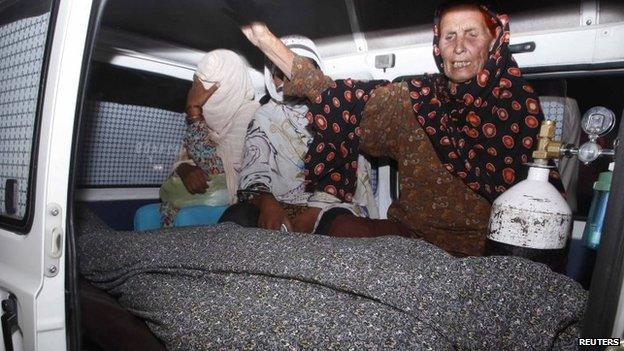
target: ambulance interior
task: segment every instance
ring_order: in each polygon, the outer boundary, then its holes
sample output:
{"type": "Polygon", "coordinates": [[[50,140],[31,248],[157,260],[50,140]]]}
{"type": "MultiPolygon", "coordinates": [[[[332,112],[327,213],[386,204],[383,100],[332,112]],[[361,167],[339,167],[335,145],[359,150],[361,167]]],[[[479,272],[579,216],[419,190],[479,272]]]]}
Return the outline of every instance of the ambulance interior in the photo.
{"type": "MultiPolygon", "coordinates": [[[[208,51],[219,48],[234,50],[248,60],[257,100],[266,94],[262,72],[265,59],[259,50],[249,44],[233,21],[223,13],[224,2],[195,0],[165,1],[150,0],[134,1],[109,0],[104,3],[90,64],[80,131],[80,154],[76,155],[75,208],[88,207],[115,230],[132,230],[137,209],[159,202],[159,187],[169,174],[184,132],[183,112],[186,97],[197,61],[208,51]]],[[[500,8],[511,17],[511,44],[530,43],[529,47],[520,46],[515,56],[524,74],[539,94],[545,117],[557,121],[557,135],[578,146],[589,139],[579,126],[583,114],[593,106],[605,106],[616,114],[615,128],[596,141],[605,149],[611,149],[618,134],[624,110],[624,4],[620,1],[567,1],[549,0],[534,3],[518,2],[501,2],[500,8]]],[[[336,79],[342,78],[399,80],[403,77],[437,71],[431,53],[433,12],[440,2],[403,0],[383,2],[371,0],[321,1],[253,0],[261,9],[269,27],[278,35],[301,34],[315,40],[328,75],[336,79]]],[[[618,311],[612,335],[623,336],[624,328],[617,293],[606,292],[596,280],[613,279],[612,269],[622,266],[623,255],[600,257],[609,253],[584,248],[581,239],[593,194],[592,186],[599,173],[605,171],[613,157],[602,157],[587,165],[570,158],[562,175],[574,217],[573,238],[569,246],[568,275],[590,290],[589,320],[595,319],[594,328],[601,328],[601,312],[613,307],[618,311]]],[[[382,216],[399,191],[392,160],[376,161],[376,196],[382,216]]],[[[83,348],[89,350],[106,349],[106,343],[92,332],[94,319],[109,320],[92,307],[82,310],[83,348]]],[[[68,281],[70,291],[80,291],[81,297],[116,305],[114,299],[70,275],[68,281]]],[[[138,318],[129,315],[131,323],[142,324],[138,318]]],[[[74,299],[73,306],[81,304],[74,299]]]]}

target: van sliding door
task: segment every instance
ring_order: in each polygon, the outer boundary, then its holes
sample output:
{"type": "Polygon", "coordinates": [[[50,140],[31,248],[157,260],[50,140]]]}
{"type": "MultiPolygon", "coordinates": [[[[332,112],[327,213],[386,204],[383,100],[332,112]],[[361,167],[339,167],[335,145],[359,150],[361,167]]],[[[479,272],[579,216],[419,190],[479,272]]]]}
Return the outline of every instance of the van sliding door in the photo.
{"type": "Polygon", "coordinates": [[[0,341],[6,350],[66,350],[64,259],[65,227],[69,166],[74,118],[85,42],[91,11],[91,0],[0,0],[0,298],[4,301],[2,315],[3,337],[0,341]]]}

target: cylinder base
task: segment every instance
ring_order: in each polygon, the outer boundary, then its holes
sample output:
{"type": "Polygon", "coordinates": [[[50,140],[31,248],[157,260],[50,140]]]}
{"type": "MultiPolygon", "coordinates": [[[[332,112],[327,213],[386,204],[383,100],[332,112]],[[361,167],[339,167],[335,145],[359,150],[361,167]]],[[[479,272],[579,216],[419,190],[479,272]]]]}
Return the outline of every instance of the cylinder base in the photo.
{"type": "Polygon", "coordinates": [[[546,264],[548,266],[554,271],[558,273],[565,274],[565,270],[567,258],[568,244],[566,247],[559,249],[535,249],[516,246],[503,243],[487,239],[486,246],[485,256],[516,256],[525,258],[535,262],[546,264]]]}

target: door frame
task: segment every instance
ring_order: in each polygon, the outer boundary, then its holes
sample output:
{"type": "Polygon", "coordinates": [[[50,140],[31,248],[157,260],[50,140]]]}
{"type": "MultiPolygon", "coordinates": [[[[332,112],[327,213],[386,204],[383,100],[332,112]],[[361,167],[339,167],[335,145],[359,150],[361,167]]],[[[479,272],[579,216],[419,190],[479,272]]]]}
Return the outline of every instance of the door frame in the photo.
{"type": "Polygon", "coordinates": [[[48,34],[48,53],[42,75],[45,79],[45,88],[39,99],[40,116],[38,149],[33,153],[35,181],[33,185],[32,223],[26,235],[16,235],[16,230],[0,229],[0,251],[3,257],[0,262],[0,289],[17,297],[18,322],[22,338],[22,345],[25,350],[66,350],[65,285],[65,246],[64,224],[67,217],[67,196],[72,134],[86,36],[91,14],[91,0],[55,0],[50,19],[53,27],[48,34]],[[50,247],[53,237],[60,240],[60,252],[50,253],[50,247]]]}

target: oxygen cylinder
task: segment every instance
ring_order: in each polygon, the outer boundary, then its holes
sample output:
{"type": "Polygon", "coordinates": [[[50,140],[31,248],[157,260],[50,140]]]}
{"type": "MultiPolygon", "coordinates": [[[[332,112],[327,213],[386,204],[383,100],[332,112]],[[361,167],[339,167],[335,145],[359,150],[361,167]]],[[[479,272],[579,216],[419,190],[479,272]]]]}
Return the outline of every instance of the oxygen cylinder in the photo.
{"type": "Polygon", "coordinates": [[[548,182],[549,168],[536,165],[529,168],[528,177],[503,193],[493,203],[489,222],[486,249],[486,255],[507,255],[520,256],[549,265],[555,271],[562,272],[564,268],[566,244],[569,236],[572,220],[572,213],[566,201],[556,188],[548,182]]]}

